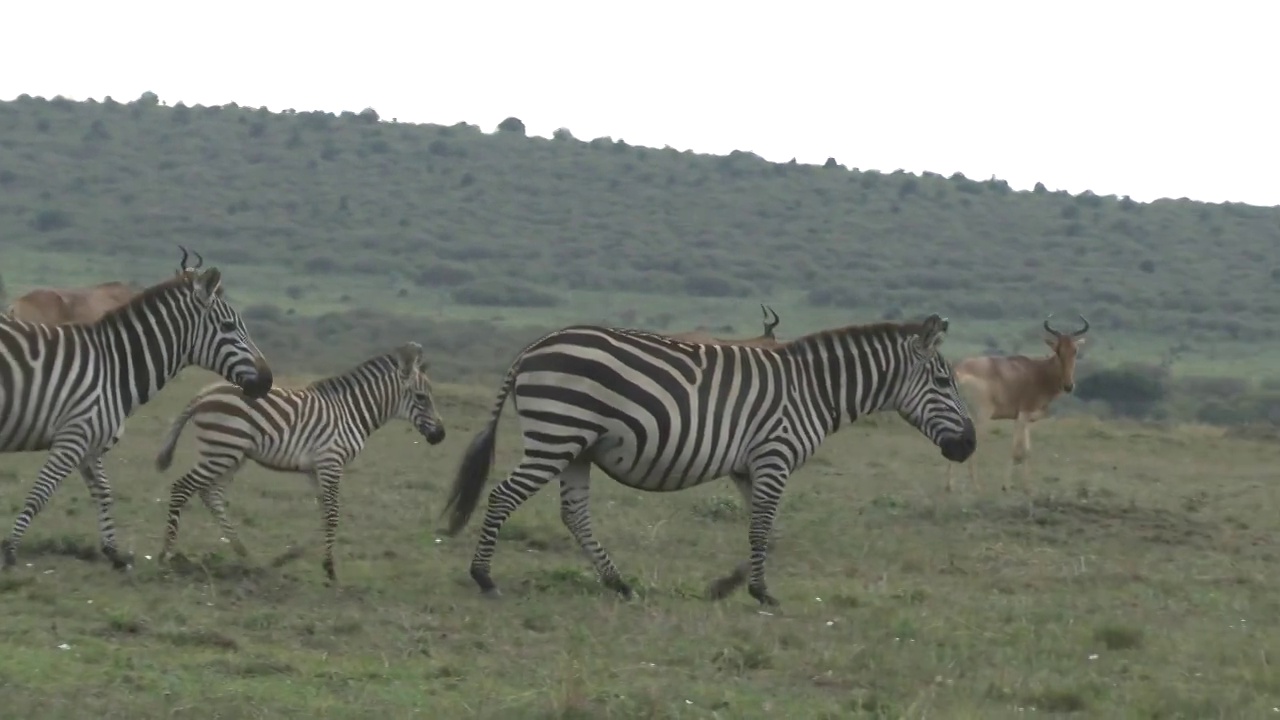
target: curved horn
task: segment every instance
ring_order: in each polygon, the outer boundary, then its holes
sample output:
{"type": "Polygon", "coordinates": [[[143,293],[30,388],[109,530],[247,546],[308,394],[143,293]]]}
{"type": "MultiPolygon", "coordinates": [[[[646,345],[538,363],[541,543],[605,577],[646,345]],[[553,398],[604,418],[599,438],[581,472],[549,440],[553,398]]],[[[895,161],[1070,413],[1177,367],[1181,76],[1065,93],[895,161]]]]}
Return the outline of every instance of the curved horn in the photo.
{"type": "Polygon", "coordinates": [[[775,311],[770,307],[761,304],[762,312],[764,319],[764,328],[766,336],[772,337],[774,330],[780,321],[779,317],[775,311]],[[772,313],[772,321],[768,318],[772,313]]]}
{"type": "Polygon", "coordinates": [[[201,255],[197,252],[192,251],[196,258],[196,263],[193,267],[193,269],[200,269],[203,265],[203,259],[201,255]]]}
{"type": "Polygon", "coordinates": [[[1080,320],[1081,320],[1083,324],[1083,328],[1073,333],[1072,332],[1072,336],[1077,338],[1083,336],[1089,329],[1089,323],[1083,315],[1079,315],[1080,320]]]}
{"type": "Polygon", "coordinates": [[[186,248],[179,244],[178,246],[182,253],[182,258],[180,262],[180,272],[185,271],[187,267],[187,262],[189,254],[186,248]]]}
{"type": "Polygon", "coordinates": [[[1050,318],[1052,318],[1052,312],[1046,318],[1043,326],[1046,332],[1056,337],[1061,337],[1061,333],[1052,328],[1050,324],[1050,318]]]}

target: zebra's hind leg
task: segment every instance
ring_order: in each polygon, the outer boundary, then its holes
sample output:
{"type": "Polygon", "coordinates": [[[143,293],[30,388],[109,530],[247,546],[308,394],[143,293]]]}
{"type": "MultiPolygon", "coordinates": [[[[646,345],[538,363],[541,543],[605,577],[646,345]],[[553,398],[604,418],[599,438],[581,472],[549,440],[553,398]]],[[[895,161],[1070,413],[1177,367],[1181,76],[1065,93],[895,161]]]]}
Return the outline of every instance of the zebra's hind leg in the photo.
{"type": "Polygon", "coordinates": [[[580,457],[571,463],[560,475],[561,494],[560,503],[561,519],[592,563],[603,585],[629,600],[633,597],[633,590],[622,578],[618,569],[607,552],[593,536],[589,505],[589,488],[591,463],[580,457]]]}
{"type": "Polygon", "coordinates": [[[563,471],[573,457],[559,454],[554,458],[543,459],[526,454],[508,478],[494,486],[488,495],[486,511],[480,535],[470,568],[471,576],[485,596],[495,598],[501,594],[491,577],[490,570],[500,528],[517,508],[563,471]]]}
{"type": "MultiPolygon", "coordinates": [[[[229,480],[242,461],[242,457],[230,456],[215,456],[203,455],[197,465],[181,477],[173,482],[171,486],[167,520],[163,545],[157,557],[157,562],[163,564],[169,559],[177,540],[182,510],[193,494],[204,490],[225,479],[229,480]]],[[[218,513],[210,508],[216,517],[218,513]]]]}
{"type": "Polygon", "coordinates": [[[99,521],[101,552],[112,564],[115,569],[122,570],[129,568],[133,562],[133,555],[129,553],[122,553],[117,549],[113,517],[113,499],[109,483],[103,465],[102,455],[100,454],[90,459],[85,460],[79,467],[81,475],[99,509],[99,521]]]}
{"type": "Polygon", "coordinates": [[[65,442],[59,443],[55,442],[46,461],[40,470],[37,480],[26,497],[23,508],[15,519],[10,535],[0,542],[0,555],[3,555],[3,566],[6,570],[16,564],[16,553],[23,536],[36,515],[42,510],[58,487],[74,467],[78,466],[83,460],[83,450],[70,443],[65,442]]]}

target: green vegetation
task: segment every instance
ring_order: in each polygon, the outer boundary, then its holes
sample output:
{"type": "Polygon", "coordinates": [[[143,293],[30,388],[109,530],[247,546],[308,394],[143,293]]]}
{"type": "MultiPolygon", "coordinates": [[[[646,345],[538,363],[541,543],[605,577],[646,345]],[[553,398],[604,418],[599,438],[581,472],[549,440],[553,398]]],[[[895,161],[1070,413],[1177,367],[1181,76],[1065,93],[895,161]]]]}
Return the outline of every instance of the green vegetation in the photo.
{"type": "MultiPolygon", "coordinates": [[[[981,492],[942,493],[944,462],[922,437],[891,415],[842,430],[794,479],[784,501],[769,577],[783,608],[766,616],[743,591],[716,605],[700,598],[706,583],[744,557],[746,518],[736,494],[726,483],[660,496],[628,490],[598,475],[593,494],[597,533],[642,596],[629,604],[599,586],[559,517],[554,487],[533,498],[505,526],[493,571],[505,594],[498,602],[482,599],[466,572],[479,522],[453,540],[433,532],[459,455],[489,413],[493,388],[442,385],[437,392],[452,439],[430,448],[403,422],[376,434],[345,479],[335,589],[325,588],[319,561],[319,514],[306,479],[246,467],[229,493],[230,511],[254,557],[239,563],[198,500],[185,511],[178,549],[190,560],[165,573],[143,557],[160,549],[168,484],[194,462],[193,442],[183,439],[170,473],[153,471],[154,439],[209,374],[192,371],[131,420],[123,442],[108,456],[123,546],[140,554],[132,576],[121,576],[96,556],[95,512],[81,484],[70,478],[28,532],[17,569],[0,577],[0,691],[6,718],[493,718],[936,718],[986,720],[1075,712],[1077,717],[1263,718],[1280,702],[1277,548],[1273,477],[1278,445],[1201,427],[1169,429],[1087,418],[1051,419],[1038,426],[1033,468],[1035,514],[989,479],[981,492]]],[[[0,473],[0,510],[11,519],[34,479],[42,454],[6,455],[0,473]]],[[[986,479],[1007,459],[1008,434],[983,439],[979,454],[986,479]]],[[[502,424],[496,472],[506,472],[518,458],[515,423],[502,424]]]]}
{"type": "Polygon", "coordinates": [[[723,157],[637,147],[605,137],[581,142],[565,129],[551,139],[531,138],[513,117],[489,134],[472,125],[409,125],[381,119],[373,109],[336,114],[228,107],[166,107],[150,92],[129,103],[23,98],[0,104],[0,271],[11,295],[39,284],[85,284],[115,277],[150,282],[172,271],[179,241],[226,269],[229,290],[261,327],[263,349],[291,369],[328,371],[414,337],[428,345],[441,378],[492,377],[522,344],[550,326],[595,321],[675,331],[701,326],[756,335],[756,302],[768,302],[781,313],[784,338],[823,327],[941,312],[956,321],[949,353],[1040,352],[1039,323],[1049,311],[1064,321],[1082,312],[1094,323],[1080,387],[1087,398],[1091,372],[1109,371],[1113,388],[1155,377],[1154,399],[1101,397],[1098,410],[1224,422],[1275,421],[1280,302],[1280,208],[1170,200],[1146,204],[1088,193],[1014,192],[1003,181],[776,163],[742,151],[723,157]]]}

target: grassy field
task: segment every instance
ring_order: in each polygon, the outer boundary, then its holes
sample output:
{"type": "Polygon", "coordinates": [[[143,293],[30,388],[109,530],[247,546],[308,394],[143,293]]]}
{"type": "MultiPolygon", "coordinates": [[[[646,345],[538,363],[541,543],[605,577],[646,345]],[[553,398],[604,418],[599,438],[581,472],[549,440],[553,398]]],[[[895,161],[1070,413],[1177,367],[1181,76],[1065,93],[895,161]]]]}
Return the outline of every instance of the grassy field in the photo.
{"type": "MultiPolygon", "coordinates": [[[[1280,707],[1280,581],[1275,577],[1278,492],[1273,481],[1280,446],[1201,427],[1161,428],[1077,418],[1045,421],[1034,428],[1034,511],[1015,493],[1001,494],[999,476],[1008,456],[1009,428],[990,428],[979,447],[983,486],[942,493],[945,464],[929,443],[893,416],[846,429],[796,475],[783,505],[769,579],[782,610],[766,615],[743,592],[718,605],[700,598],[706,583],[746,556],[745,517],[727,483],[664,496],[640,494],[598,477],[594,503],[597,533],[643,596],[627,604],[598,587],[558,515],[554,490],[538,495],[508,522],[493,570],[505,598],[482,600],[466,572],[479,521],[456,540],[439,537],[436,520],[458,457],[490,406],[494,387],[441,386],[437,392],[451,437],[431,449],[404,423],[376,435],[347,477],[337,559],[338,588],[324,587],[318,554],[319,516],[304,478],[247,468],[230,492],[231,513],[255,555],[247,565],[234,560],[203,506],[188,506],[178,547],[193,561],[165,572],[146,558],[159,550],[168,484],[192,461],[190,436],[181,442],[173,470],[163,478],[151,467],[161,431],[207,374],[193,371],[130,421],[124,441],[108,458],[124,545],[138,553],[136,569],[122,576],[92,557],[97,538],[92,504],[79,480],[70,478],[27,535],[18,569],[0,578],[0,689],[5,717],[436,718],[1004,718],[1057,712],[1104,718],[1260,718],[1280,707]],[[273,566],[293,548],[305,549],[301,559],[273,566]]],[[[15,514],[43,457],[4,455],[0,507],[15,514]]],[[[498,444],[498,465],[504,473],[519,454],[514,424],[507,419],[498,444]]]]}

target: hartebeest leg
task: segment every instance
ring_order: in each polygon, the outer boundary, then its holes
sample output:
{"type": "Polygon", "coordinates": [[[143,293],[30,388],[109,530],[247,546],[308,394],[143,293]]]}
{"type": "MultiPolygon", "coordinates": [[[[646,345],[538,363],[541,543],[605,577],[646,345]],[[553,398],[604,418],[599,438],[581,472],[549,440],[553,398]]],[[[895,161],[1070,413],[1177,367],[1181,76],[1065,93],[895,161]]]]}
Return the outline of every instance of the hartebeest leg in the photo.
{"type": "Polygon", "coordinates": [[[1012,487],[1014,473],[1021,467],[1022,484],[1020,483],[1025,493],[1029,494],[1030,490],[1024,466],[1029,448],[1024,445],[1024,439],[1027,438],[1029,419],[1027,413],[1019,413],[1015,420],[1015,426],[1013,434],[1013,444],[1009,469],[1005,485],[1002,489],[1007,490],[1012,487]]]}
{"type": "MultiPolygon", "coordinates": [[[[976,455],[970,457],[964,464],[966,465],[969,479],[969,489],[976,492],[978,488],[978,483],[976,469],[976,455]]],[[[948,462],[947,467],[945,490],[950,494],[953,490],[953,477],[956,463],[948,462]]]]}
{"type": "MultiPolygon", "coordinates": [[[[969,480],[969,490],[976,493],[979,489],[977,477],[977,455],[976,453],[963,463],[967,468],[969,480]]],[[[945,491],[951,494],[954,485],[953,480],[956,463],[947,461],[947,469],[945,491]]],[[[975,420],[975,433],[980,435],[986,423],[975,420]]]]}

